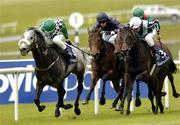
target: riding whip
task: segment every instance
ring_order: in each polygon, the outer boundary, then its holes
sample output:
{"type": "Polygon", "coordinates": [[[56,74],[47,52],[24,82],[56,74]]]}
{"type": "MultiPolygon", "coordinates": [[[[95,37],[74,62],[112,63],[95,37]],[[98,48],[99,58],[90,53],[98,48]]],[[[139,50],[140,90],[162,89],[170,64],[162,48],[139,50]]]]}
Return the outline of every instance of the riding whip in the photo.
{"type": "Polygon", "coordinates": [[[72,44],[71,45],[84,53],[90,56],[91,54],[83,50],[76,46],[72,44]]]}

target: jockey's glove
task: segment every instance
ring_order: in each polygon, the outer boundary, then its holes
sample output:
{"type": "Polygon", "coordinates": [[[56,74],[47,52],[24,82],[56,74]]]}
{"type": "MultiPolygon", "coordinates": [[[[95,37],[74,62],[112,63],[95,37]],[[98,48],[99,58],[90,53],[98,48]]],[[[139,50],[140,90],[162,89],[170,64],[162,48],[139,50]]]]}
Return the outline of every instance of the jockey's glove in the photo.
{"type": "Polygon", "coordinates": [[[160,41],[161,39],[161,37],[158,33],[157,38],[157,40],[160,41]]]}
{"type": "Polygon", "coordinates": [[[115,35],[116,34],[115,31],[111,31],[111,35],[115,35]]]}
{"type": "Polygon", "coordinates": [[[72,44],[68,38],[65,42],[69,45],[73,45],[72,44]]]}

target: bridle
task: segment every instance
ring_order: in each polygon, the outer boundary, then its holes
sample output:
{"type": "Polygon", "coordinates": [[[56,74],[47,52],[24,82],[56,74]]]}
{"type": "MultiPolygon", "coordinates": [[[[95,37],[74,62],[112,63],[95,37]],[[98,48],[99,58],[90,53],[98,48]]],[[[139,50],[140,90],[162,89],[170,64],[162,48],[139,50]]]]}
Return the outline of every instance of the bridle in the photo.
{"type": "MultiPolygon", "coordinates": [[[[35,48],[32,48],[32,45],[30,45],[32,51],[32,49],[36,49],[38,52],[39,54],[40,52],[41,56],[47,55],[48,51],[47,47],[46,46],[45,51],[41,52],[40,49],[43,45],[43,42],[40,42],[41,43],[39,46],[38,39],[38,37],[37,39],[35,32],[37,31],[33,31],[34,40],[35,46],[35,48]]],[[[59,56],[58,56],[55,61],[54,61],[48,66],[46,67],[48,68],[38,68],[36,65],[35,70],[40,71],[46,71],[50,69],[59,59],[59,56]]],[[[40,40],[42,41],[42,39],[39,39],[40,40]]]]}

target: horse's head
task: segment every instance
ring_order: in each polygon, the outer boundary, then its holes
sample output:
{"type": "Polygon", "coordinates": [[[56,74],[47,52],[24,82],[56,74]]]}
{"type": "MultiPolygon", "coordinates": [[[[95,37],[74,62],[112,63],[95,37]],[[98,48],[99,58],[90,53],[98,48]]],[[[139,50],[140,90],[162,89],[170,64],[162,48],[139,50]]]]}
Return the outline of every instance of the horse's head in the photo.
{"type": "Polygon", "coordinates": [[[29,28],[26,30],[18,43],[19,51],[20,49],[21,55],[23,55],[24,56],[28,54],[28,52],[36,48],[37,49],[38,47],[43,45],[45,43],[39,41],[44,41],[44,37],[41,31],[40,31],[33,27],[32,27],[30,28],[29,28]]]}
{"type": "Polygon", "coordinates": [[[88,39],[91,55],[96,59],[98,59],[100,55],[100,52],[104,45],[104,42],[101,36],[100,30],[101,31],[100,29],[97,30],[93,30],[89,31],[88,29],[88,33],[89,37],[88,39]]]}
{"type": "Polygon", "coordinates": [[[116,56],[121,57],[125,56],[130,51],[134,45],[135,41],[135,34],[131,29],[130,27],[124,27],[118,31],[115,44],[115,47],[114,54],[115,52],[116,56]]]}

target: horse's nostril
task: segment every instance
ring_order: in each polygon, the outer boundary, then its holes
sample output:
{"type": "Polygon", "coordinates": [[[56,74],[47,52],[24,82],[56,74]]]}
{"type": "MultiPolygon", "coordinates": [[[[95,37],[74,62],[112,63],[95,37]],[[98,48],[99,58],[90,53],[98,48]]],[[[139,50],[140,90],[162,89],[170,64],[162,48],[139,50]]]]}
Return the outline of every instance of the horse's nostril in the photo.
{"type": "Polygon", "coordinates": [[[22,48],[23,51],[27,50],[25,49],[27,48],[22,48]]]}

